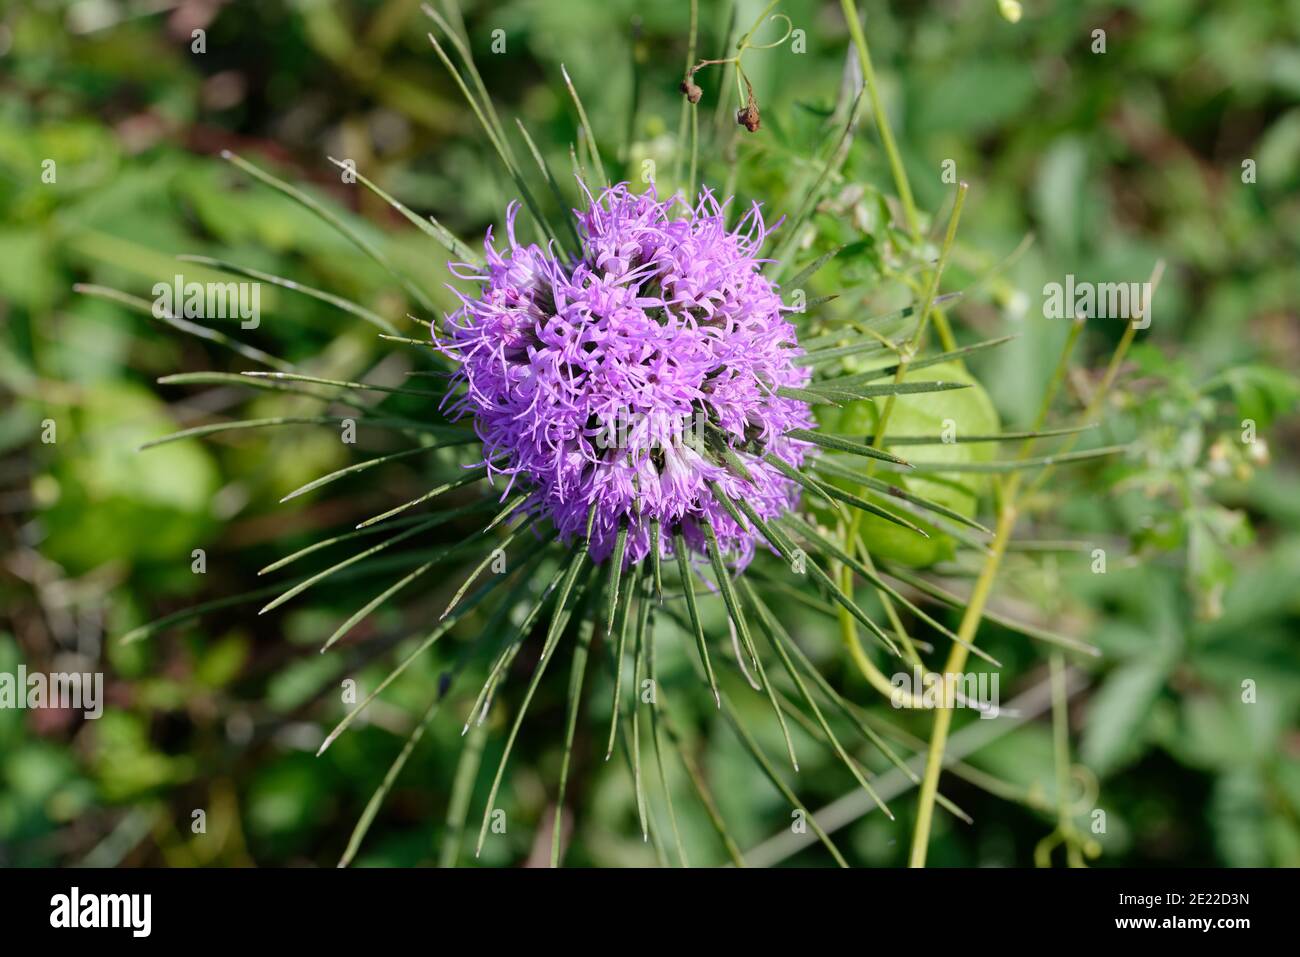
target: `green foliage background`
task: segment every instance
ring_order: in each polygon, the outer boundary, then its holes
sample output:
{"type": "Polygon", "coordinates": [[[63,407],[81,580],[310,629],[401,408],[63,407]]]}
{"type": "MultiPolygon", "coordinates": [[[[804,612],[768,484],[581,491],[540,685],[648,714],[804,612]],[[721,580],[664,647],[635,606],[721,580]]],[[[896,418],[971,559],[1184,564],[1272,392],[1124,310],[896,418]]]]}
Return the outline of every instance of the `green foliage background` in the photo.
{"type": "MultiPolygon", "coordinates": [[[[94,282],[146,296],[157,280],[223,278],[173,258],[204,253],[340,292],[400,324],[408,307],[382,270],[295,205],[239,176],[214,155],[230,148],[340,204],[444,307],[445,256],[370,195],[343,184],[324,155],[339,156],[474,244],[514,192],[424,37],[427,22],[408,0],[144,4],[97,0],[6,4],[0,17],[0,444],[3,451],[0,669],[105,670],[110,707],[95,723],[67,713],[0,710],[0,864],[330,865],[456,649],[423,658],[321,759],[312,752],[343,711],[337,688],[345,676],[371,688],[386,672],[378,653],[406,643],[445,603],[447,583],[378,617],[335,655],[316,655],[317,644],[377,586],[350,581],[261,619],[234,608],[132,645],[114,639],[167,611],[255,587],[263,564],[423,490],[409,470],[367,472],[342,498],[278,498],[352,458],[333,434],[306,430],[134,451],[202,413],[230,412],[244,397],[229,388],[191,394],[153,384],[163,374],[213,367],[208,349],[115,304],[72,294],[73,282],[94,282]],[[207,574],[191,573],[191,548],[207,550],[207,574]],[[40,442],[44,419],[57,422],[58,443],[40,442]],[[191,833],[193,810],[206,811],[207,833],[191,833]],[[194,28],[206,30],[206,53],[191,52],[194,28]],[[42,181],[44,160],[56,160],[57,181],[42,181]]],[[[1041,287],[1052,280],[1141,281],[1166,260],[1151,329],[1140,337],[1107,418],[1109,439],[1138,442],[1136,455],[1044,489],[1057,497],[1030,537],[1088,543],[1089,549],[1014,553],[1011,610],[1100,647],[1103,658],[1071,658],[1087,680],[1069,707],[1081,787],[1107,815],[1098,864],[1300,865],[1300,508],[1296,495],[1296,370],[1300,365],[1300,2],[1027,3],[1020,24],[1006,23],[993,2],[871,3],[863,8],[886,99],[921,209],[940,211],[951,195],[939,172],[946,159],[972,187],[947,288],[972,290],[954,314],[960,330],[1020,337],[974,364],[1006,429],[1029,425],[1064,338],[1065,324],[1041,318],[1041,287]],[[1242,419],[1254,419],[1273,465],[1240,441],[1242,419]],[[990,274],[1032,231],[1035,240],[1005,269],[990,274]],[[1090,569],[1095,546],[1108,550],[1107,574],[1090,569]],[[1093,30],[1106,30],[1106,52],[1091,52],[1093,30]],[[1242,184],[1244,159],[1255,160],[1257,182],[1242,184]],[[1255,682],[1256,703],[1242,704],[1242,681],[1255,682]]],[[[521,116],[558,171],[577,133],[559,73],[567,65],[606,150],[671,168],[688,18],[687,2],[509,0],[465,5],[466,22],[488,86],[506,116],[521,116]]],[[[842,81],[848,38],[838,4],[781,3],[808,47],[755,52],[745,62],[763,110],[763,131],[734,140],[738,194],[787,213],[842,81]]],[[[945,790],[976,819],[971,827],[941,815],[930,860],[938,864],[1026,864],[1055,822],[1051,726],[1038,719],[965,758],[987,787],[945,777],[945,790]]],[[[820,240],[857,243],[816,292],[859,289],[865,303],[897,266],[885,237],[891,179],[866,119],[836,184],[817,212],[820,240]]],[[[357,860],[365,865],[436,862],[461,748],[461,715],[446,715],[420,744],[357,860]]],[[[710,734],[686,656],[666,651],[664,669],[726,818],[746,850],[788,827],[789,812],[719,724],[710,734]]],[[[367,326],[308,299],[263,286],[263,325],[250,339],[281,355],[317,357],[316,374],[354,377],[394,352],[367,326]]],[[[557,768],[563,700],[557,696],[528,727],[503,800],[514,825],[481,861],[501,865],[531,859],[557,768]]],[[[606,866],[653,862],[634,825],[626,774],[585,761],[571,862],[606,866]]],[[[786,621],[838,688],[924,739],[929,720],[891,711],[844,661],[829,620],[792,606],[786,621]]],[[[857,865],[904,863],[911,809],[902,796],[898,824],[870,814],[847,826],[840,845],[857,865]]],[[[1015,678],[1004,698],[1044,679],[1041,652],[989,623],[979,638],[1015,678]]],[[[854,788],[826,754],[799,774],[800,795],[817,808],[854,788]]],[[[679,812],[699,864],[720,862],[702,811],[679,812]]],[[[1081,349],[1098,369],[1123,326],[1090,322],[1081,349]]],[[[718,50],[726,4],[702,6],[702,54],[718,50]]],[[[703,73],[702,122],[712,123],[718,77],[703,73]]],[[[250,413],[292,414],[285,398],[255,397],[250,413]]],[[[483,765],[492,767],[505,717],[493,714],[483,765]]],[[[754,704],[752,728],[770,742],[770,716],[754,704]]],[[[704,156],[711,185],[734,158],[704,156]]],[[[785,860],[824,864],[815,848],[785,860]]],[[[1084,397],[1096,374],[1070,383],[1084,397]]]]}

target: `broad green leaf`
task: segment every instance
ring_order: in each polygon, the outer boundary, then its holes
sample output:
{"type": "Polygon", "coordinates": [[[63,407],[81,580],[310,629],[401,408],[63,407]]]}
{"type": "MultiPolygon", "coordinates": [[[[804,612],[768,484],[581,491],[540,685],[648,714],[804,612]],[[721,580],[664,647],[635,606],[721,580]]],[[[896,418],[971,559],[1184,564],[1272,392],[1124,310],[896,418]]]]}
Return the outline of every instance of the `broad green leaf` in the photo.
{"type": "Polygon", "coordinates": [[[44,555],[71,570],[86,570],[128,554],[138,561],[167,561],[188,574],[192,547],[206,540],[204,530],[212,520],[211,503],[217,484],[216,469],[208,452],[197,441],[174,442],[143,455],[135,450],[139,444],[174,430],[159,401],[141,388],[119,384],[94,388],[71,414],[55,416],[58,448],[63,449],[50,476],[52,502],[41,514],[49,535],[41,545],[44,555]]]}
{"type": "MultiPolygon", "coordinates": [[[[896,396],[887,431],[903,435],[938,434],[954,428],[957,434],[992,434],[1000,430],[1000,421],[989,397],[977,381],[958,364],[948,362],[905,375],[904,380],[918,379],[969,383],[970,389],[896,396]]],[[[873,554],[909,565],[924,567],[951,556],[956,548],[953,540],[928,522],[916,521],[931,537],[927,539],[875,516],[863,515],[859,528],[873,554]]],[[[891,481],[968,517],[974,517],[977,498],[986,491],[990,479],[981,475],[947,476],[941,473],[924,477],[905,473],[889,475],[891,481]]],[[[820,407],[815,411],[823,431],[870,440],[885,400],[848,403],[843,409],[820,407]]],[[[954,443],[926,447],[926,460],[959,463],[990,461],[997,456],[1000,443],[954,443]]],[[[844,479],[823,477],[826,482],[889,507],[889,501],[844,479]]],[[[890,447],[887,434],[884,445],[887,450],[906,459],[915,449],[890,447]]],[[[809,503],[823,519],[830,519],[822,503],[810,498],[809,503]]],[[[865,469],[866,463],[844,459],[842,463],[865,469]]]]}
{"type": "Polygon", "coordinates": [[[1099,775],[1103,776],[1138,756],[1146,744],[1146,722],[1155,701],[1169,674],[1170,662],[1163,656],[1140,659],[1122,666],[1109,675],[1090,703],[1085,725],[1081,749],[1081,759],[1099,775]]]}

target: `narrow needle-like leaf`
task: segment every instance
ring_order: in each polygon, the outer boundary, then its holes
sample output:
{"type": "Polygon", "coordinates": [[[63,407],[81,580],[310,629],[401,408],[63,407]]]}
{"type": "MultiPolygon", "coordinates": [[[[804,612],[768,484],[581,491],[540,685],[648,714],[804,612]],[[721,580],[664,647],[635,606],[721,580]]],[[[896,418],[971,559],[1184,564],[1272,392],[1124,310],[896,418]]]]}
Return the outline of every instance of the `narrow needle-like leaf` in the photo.
{"type": "Polygon", "coordinates": [[[299,203],[312,212],[348,239],[397,279],[402,286],[426,312],[435,313],[436,309],[428,294],[397,269],[388,257],[379,247],[327,206],[308,194],[268,173],[229,150],[223,150],[221,156],[248,174],[299,203]]]}
{"type": "Polygon", "coordinates": [[[916,784],[920,779],[879,735],[848,707],[842,697],[834,690],[818,668],[787,632],[776,616],[753,588],[747,585],[747,595],[758,611],[760,617],[770,634],[782,642],[800,664],[804,671],[828,700],[835,704],[845,718],[850,721],[862,736],[872,744],[916,784]]]}
{"type": "Polygon", "coordinates": [[[849,866],[838,849],[798,797],[780,777],[735,712],[729,701],[724,694],[722,701],[722,711],[738,738],[767,778],[797,812],[801,812],[808,826],[827,849],[840,867],[846,868],[849,866]]]}
{"type": "Polygon", "coordinates": [[[764,461],[771,465],[784,476],[790,479],[821,498],[837,513],[842,516],[846,514],[840,503],[827,492],[826,487],[811,476],[806,475],[773,453],[766,453],[763,457],[764,461]]]}
{"type": "Polygon", "coordinates": [[[341,161],[332,157],[327,157],[331,163],[353,176],[410,222],[441,245],[451,254],[460,258],[466,263],[477,266],[483,265],[483,259],[448,230],[431,217],[427,220],[417,215],[358,171],[353,163],[341,161]]]}
{"type": "Polygon", "coordinates": [[[338,867],[346,867],[352,862],[371,824],[414,750],[426,732],[439,710],[474,646],[470,645],[461,651],[455,666],[451,671],[444,673],[433,698],[414,728],[380,784],[376,789],[353,830],[347,847],[339,863],[338,867]]]}
{"type": "Polygon", "coordinates": [[[219,331],[175,316],[169,312],[157,316],[152,302],[111,288],[90,284],[77,283],[72,287],[75,292],[117,302],[165,323],[183,332],[227,348],[252,361],[270,368],[286,371],[294,369],[292,364],[253,347],[243,344],[219,331]]]}
{"type": "Polygon", "coordinates": [[[947,506],[903,488],[845,467],[829,458],[821,457],[814,461],[812,467],[818,472],[856,482],[864,487],[907,502],[920,508],[942,516],[952,521],[989,535],[993,532],[978,522],[947,506]]]}
{"type": "Polygon", "coordinates": [[[879,460],[906,467],[910,467],[908,462],[898,457],[866,444],[812,430],[802,429],[791,429],[785,434],[791,438],[812,443],[827,449],[879,460]]]}
{"type": "MultiPolygon", "coordinates": [[[[516,123],[557,204],[563,213],[569,206],[550,168],[521,120],[516,117],[516,123]]],[[[573,249],[575,253],[581,249],[581,240],[578,234],[574,219],[570,216],[562,216],[573,241],[573,249]]]]}
{"type": "MultiPolygon", "coordinates": [[[[317,751],[319,757],[388,686],[409,667],[412,662],[426,651],[461,619],[471,611],[497,587],[511,576],[503,575],[488,581],[462,605],[458,611],[441,622],[384,678],[376,688],[372,691],[339,722],[326,738],[317,751]]],[[[522,570],[528,566],[529,561],[525,560],[518,567],[522,570]]],[[[539,542],[538,553],[547,544],[539,542]]]]}
{"type": "Polygon", "coordinates": [[[492,502],[478,502],[456,509],[439,512],[437,516],[411,516],[396,520],[383,527],[372,527],[362,530],[355,530],[314,542],[264,567],[257,572],[259,576],[278,570],[306,556],[339,543],[386,532],[401,527],[405,527],[422,522],[430,521],[439,524],[479,511],[491,506],[492,502]]]}
{"type": "Polygon", "coordinates": [[[871,634],[893,655],[900,656],[898,647],[887,633],[861,609],[851,595],[847,594],[821,566],[810,557],[801,553],[776,525],[764,521],[749,502],[742,498],[734,503],[765,538],[792,567],[801,566],[809,570],[824,592],[866,627],[871,634]]]}
{"type": "MultiPolygon", "coordinates": [[[[558,244],[558,240],[518,169],[503,130],[488,117],[494,113],[484,90],[484,103],[480,104],[462,76],[433,33],[426,34],[439,58],[447,69],[473,111],[511,178],[514,182],[526,206],[542,230],[558,244]]],[[[459,46],[456,36],[449,31],[447,35],[453,39],[453,44],[459,46]]],[[[428,14],[430,10],[425,4],[425,10],[428,14]]]]}
{"type": "MultiPolygon", "coordinates": [[[[1015,339],[1015,336],[1006,336],[973,344],[923,359],[915,359],[878,368],[867,372],[820,381],[810,388],[840,391],[855,391],[865,387],[860,384],[896,375],[903,365],[909,373],[925,368],[959,359],[974,353],[997,347],[1015,339]]],[[[952,382],[949,386],[961,384],[952,382]]]]}
{"type": "Polygon", "coordinates": [[[508,735],[489,794],[475,852],[477,858],[480,854],[484,843],[499,789],[513,746],[529,706],[553,653],[560,636],[569,620],[566,610],[574,584],[584,564],[588,559],[588,545],[584,544],[571,558],[558,592],[550,627],[533,674],[508,735]]]}
{"type": "Polygon", "coordinates": [[[474,783],[478,775],[487,728],[476,724],[466,740],[454,773],[443,837],[439,852],[438,867],[443,868],[455,867],[472,797],[474,783]]]}
{"type": "Polygon", "coordinates": [[[843,384],[843,380],[830,380],[824,383],[815,383],[804,388],[781,387],[776,390],[777,395],[822,404],[827,404],[873,398],[909,394],[922,394],[956,390],[968,388],[968,383],[942,381],[896,382],[876,384],[843,384]]]}
{"type": "Polygon", "coordinates": [[[610,726],[605,757],[606,762],[612,757],[616,741],[621,710],[621,701],[623,677],[623,667],[626,651],[631,613],[632,598],[635,593],[640,571],[639,567],[632,569],[632,576],[617,604],[617,623],[618,639],[613,651],[613,687],[610,726]]]}
{"type": "MultiPolygon", "coordinates": [[[[435,523],[437,519],[421,522],[373,546],[332,565],[290,588],[281,595],[267,604],[258,612],[264,614],[283,604],[325,578],[381,551],[427,530],[435,523]]],[[[444,550],[443,555],[450,554],[451,548],[444,550]]]]}
{"type": "Polygon", "coordinates": [[[178,260],[194,263],[225,272],[267,282],[324,302],[366,321],[394,335],[398,330],[388,319],[346,298],[305,285],[293,280],[204,255],[177,255],[178,260]]]}
{"type": "Polygon", "coordinates": [[[339,469],[311,481],[285,495],[280,501],[282,503],[337,480],[348,475],[368,470],[382,464],[416,455],[425,452],[431,451],[433,447],[419,447],[381,456],[339,469]]]}
{"type": "Polygon", "coordinates": [[[371,797],[350,836],[348,844],[338,864],[340,868],[347,867],[353,860],[373,820],[412,753],[436,715],[444,697],[440,690],[433,698],[407,739],[402,749],[392,763],[380,784],[371,797]]]}
{"type": "Polygon", "coordinates": [[[745,867],[745,862],[739,846],[728,830],[702,771],[691,754],[679,728],[673,720],[669,711],[664,690],[660,687],[657,691],[660,700],[663,725],[670,743],[686,771],[697,796],[732,863],[738,867],[745,867]]]}
{"type": "MultiPolygon", "coordinates": [[[[445,618],[462,598],[471,586],[488,566],[500,558],[504,561],[504,551],[520,533],[532,525],[532,519],[526,519],[508,533],[504,539],[497,543],[471,572],[465,581],[453,596],[440,618],[445,618]]],[[[508,506],[509,510],[513,510],[521,499],[517,499],[508,506]]]]}
{"type": "Polygon", "coordinates": [[[361,621],[395,594],[431,569],[436,562],[430,561],[424,563],[382,591],[346,619],[331,635],[322,646],[321,651],[327,651],[347,634],[361,621]]]}
{"type": "Polygon", "coordinates": [[[1129,445],[1113,445],[1093,449],[1012,460],[952,463],[924,461],[912,461],[911,466],[919,473],[1006,473],[1039,468],[1045,468],[1072,463],[1083,462],[1129,452],[1129,445]]]}
{"type": "Polygon", "coordinates": [[[368,411],[368,406],[346,395],[321,393],[295,382],[281,382],[252,379],[243,374],[201,371],[186,373],[179,373],[162,376],[156,380],[159,385],[233,385],[241,388],[272,392],[289,393],[327,403],[336,403],[349,406],[363,412],[368,411]]]}
{"type": "Polygon", "coordinates": [[[595,623],[587,617],[579,625],[571,666],[566,706],[565,726],[563,750],[552,830],[551,867],[558,867],[561,860],[561,850],[564,806],[578,713],[582,698],[582,691],[595,623]]]}
{"type": "Polygon", "coordinates": [[[442,393],[401,387],[392,387],[318,377],[293,373],[250,371],[242,374],[246,376],[274,379],[284,381],[292,381],[323,385],[353,390],[381,392],[388,394],[402,395],[426,398],[442,398],[442,393]]]}
{"type": "Polygon", "coordinates": [[[363,418],[349,419],[341,417],[315,416],[282,416],[218,423],[188,428],[145,443],[139,446],[140,451],[177,441],[232,431],[287,425],[311,425],[336,424],[348,421],[355,421],[359,424],[389,424],[387,420],[363,418]]]}
{"type": "MultiPolygon", "coordinates": [[[[836,500],[900,526],[925,538],[930,538],[929,534],[915,524],[899,515],[872,502],[828,483],[822,484],[809,479],[825,497],[836,500]]],[[[804,478],[809,478],[799,473],[804,478]]]]}
{"type": "Polygon", "coordinates": [[[841,244],[833,247],[828,251],[818,257],[793,276],[785,285],[792,289],[801,289],[805,283],[827,263],[838,255],[846,248],[846,244],[841,244]]]}
{"type": "Polygon", "coordinates": [[[617,532],[613,552],[610,558],[609,581],[605,597],[604,622],[604,634],[607,638],[612,631],[618,599],[627,539],[629,533],[627,523],[621,523],[617,532]]]}
{"type": "MultiPolygon", "coordinates": [[[[489,712],[492,695],[500,678],[509,667],[522,644],[530,633],[541,614],[551,593],[557,588],[567,572],[566,568],[561,566],[538,596],[521,624],[503,636],[498,654],[480,690],[467,714],[461,735],[467,733],[472,724],[481,724],[489,712]]],[[[538,544],[543,548],[548,544],[544,541],[538,544]]],[[[528,584],[525,575],[522,585],[528,584]]]]}
{"type": "Polygon", "coordinates": [[[1091,430],[1097,428],[1097,423],[1086,423],[1067,427],[1029,431],[1024,431],[966,435],[958,433],[949,437],[941,435],[911,435],[889,434],[885,442],[892,446],[904,445],[917,446],[978,443],[1007,442],[1064,436],[1091,430]]]}
{"type": "Polygon", "coordinates": [[[770,700],[778,719],[793,768],[797,773],[799,766],[789,731],[766,676],[764,668],[753,642],[744,614],[734,590],[730,575],[723,560],[712,523],[705,517],[700,523],[704,533],[708,552],[720,590],[729,614],[736,627],[758,673],[760,684],[770,700]]]}
{"type": "Polygon", "coordinates": [[[410,508],[420,505],[444,493],[481,480],[487,476],[489,469],[485,466],[481,466],[468,472],[460,478],[436,487],[423,495],[378,515],[370,518],[358,524],[357,528],[365,528],[379,523],[410,508]]]}
{"type": "Polygon", "coordinates": [[[647,661],[649,678],[652,695],[649,703],[650,717],[650,731],[658,774],[674,840],[679,862],[682,867],[689,867],[689,863],[678,825],[664,758],[661,738],[660,693],[655,651],[655,635],[654,628],[647,628],[647,661]]]}
{"type": "Polygon", "coordinates": [[[591,154],[592,162],[601,185],[609,185],[609,181],[602,163],[598,146],[584,107],[565,66],[561,63],[561,71],[564,82],[571,96],[578,114],[581,128],[585,136],[591,154]]]}
{"type": "MultiPolygon", "coordinates": [[[[773,632],[764,615],[760,612],[759,618],[762,629],[804,701],[812,712],[822,732],[839,758],[864,790],[890,820],[894,820],[894,815],[863,775],[857,764],[847,753],[812,697],[784,647],[773,632]]],[[[757,599],[748,583],[742,579],[741,583],[752,605],[757,608],[757,599]]]]}
{"type": "Polygon", "coordinates": [[[655,592],[661,605],[663,601],[662,573],[661,564],[662,531],[660,520],[656,517],[651,520],[650,527],[651,569],[655,592]]]}
{"type": "Polygon", "coordinates": [[[687,547],[683,533],[679,526],[673,533],[673,549],[679,571],[683,593],[686,603],[692,629],[695,636],[697,649],[707,679],[714,696],[717,707],[721,707],[720,694],[710,658],[698,609],[687,547]]]}
{"type": "MultiPolygon", "coordinates": [[[[986,608],[983,617],[1009,631],[1095,657],[1101,657],[1102,652],[1098,647],[1075,638],[1046,630],[1030,624],[1018,621],[995,611],[986,608]]],[[[891,577],[899,580],[937,601],[957,609],[964,609],[966,605],[965,599],[912,572],[890,566],[886,573],[891,577]]]]}
{"type": "Polygon", "coordinates": [[[631,704],[631,754],[636,802],[644,841],[649,841],[649,827],[647,817],[647,806],[641,764],[641,750],[640,717],[642,693],[642,677],[645,664],[645,647],[649,602],[644,588],[645,576],[638,576],[636,598],[637,605],[636,622],[634,645],[633,692],[631,704]]]}

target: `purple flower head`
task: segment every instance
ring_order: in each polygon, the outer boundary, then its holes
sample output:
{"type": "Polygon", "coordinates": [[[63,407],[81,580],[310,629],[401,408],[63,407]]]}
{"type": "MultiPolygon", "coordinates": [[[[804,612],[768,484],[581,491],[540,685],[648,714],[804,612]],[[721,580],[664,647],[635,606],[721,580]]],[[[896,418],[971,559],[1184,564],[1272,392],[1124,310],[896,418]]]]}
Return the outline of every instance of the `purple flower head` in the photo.
{"type": "Polygon", "coordinates": [[[530,493],[527,508],[551,519],[562,541],[582,540],[592,503],[596,508],[590,555],[599,563],[611,553],[620,524],[628,527],[625,562],[635,565],[650,552],[652,519],[661,522],[663,557],[671,556],[671,534],[679,528],[692,549],[704,551],[703,519],[712,524],[722,549],[738,569],[754,555],[755,531],[738,525],[713,496],[708,483],[716,481],[732,499],[745,499],[763,519],[774,519],[797,505],[800,487],[750,452],[770,453],[797,467],[813,447],[785,436],[790,429],[814,426],[806,403],[776,395],[778,387],[806,385],[809,370],[796,364],[797,339],[775,286],[761,274],[759,252],[767,232],[757,203],[730,232],[721,206],[706,189],[693,209],[680,195],[660,203],[652,190],[637,196],[621,183],[576,212],[582,259],[572,264],[536,244],[520,245],[514,233],[517,203],[506,212],[509,249],[498,253],[489,230],[485,243],[487,263],[483,273],[456,272],[482,283],[482,292],[447,318],[442,348],[460,363],[454,382],[467,388],[451,402],[453,416],[472,415],[492,476],[505,479],[507,493],[518,479],[530,493]],[[724,467],[716,453],[722,442],[739,452],[751,481],[724,467]]]}

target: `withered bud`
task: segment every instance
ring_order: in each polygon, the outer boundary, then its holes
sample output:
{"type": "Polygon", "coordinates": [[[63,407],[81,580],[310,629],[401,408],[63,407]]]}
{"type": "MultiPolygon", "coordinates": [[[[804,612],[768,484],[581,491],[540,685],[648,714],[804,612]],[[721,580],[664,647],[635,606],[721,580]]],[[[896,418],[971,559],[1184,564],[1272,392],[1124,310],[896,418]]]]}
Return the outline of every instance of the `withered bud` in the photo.
{"type": "Polygon", "coordinates": [[[757,105],[752,102],[737,112],[736,119],[738,124],[745,127],[751,133],[759,131],[760,125],[760,115],[757,105]]]}
{"type": "Polygon", "coordinates": [[[683,80],[679,87],[680,92],[684,94],[690,103],[695,104],[699,102],[703,94],[702,88],[694,84],[689,78],[683,80]]]}

